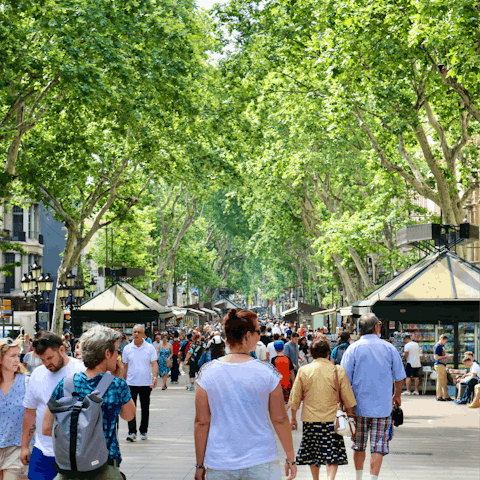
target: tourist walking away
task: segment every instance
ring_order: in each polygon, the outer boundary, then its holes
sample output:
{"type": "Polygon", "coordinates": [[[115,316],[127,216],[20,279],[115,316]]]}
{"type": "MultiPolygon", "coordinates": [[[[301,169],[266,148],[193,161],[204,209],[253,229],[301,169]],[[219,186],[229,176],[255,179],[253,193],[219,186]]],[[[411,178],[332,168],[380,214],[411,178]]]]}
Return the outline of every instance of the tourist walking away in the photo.
{"type": "Polygon", "coordinates": [[[340,336],[340,344],[335,347],[332,352],[330,358],[331,363],[337,365],[341,365],[341,360],[345,351],[346,351],[350,344],[350,332],[342,332],[340,336]]]}
{"type": "Polygon", "coordinates": [[[25,367],[27,375],[31,375],[34,369],[41,365],[42,363],[41,359],[37,356],[33,349],[24,356],[23,361],[23,366],[25,367]]]}
{"type": "Polygon", "coordinates": [[[296,415],[303,400],[303,406],[301,419],[303,423],[302,441],[297,456],[297,465],[309,465],[313,480],[319,480],[321,464],[326,466],[328,480],[334,480],[339,466],[347,464],[347,456],[343,437],[335,433],[335,424],[337,408],[337,377],[341,401],[346,409],[348,415],[353,416],[353,408],[356,403],[352,388],[344,370],[342,366],[334,366],[329,360],[331,352],[329,341],[322,337],[315,340],[311,346],[311,351],[314,361],[310,364],[304,366],[299,370],[290,395],[290,405],[292,409],[292,417],[291,424],[293,430],[298,427],[296,415]]]}
{"type": "Polygon", "coordinates": [[[190,345],[184,364],[189,366],[189,372],[190,386],[186,388],[190,391],[194,391],[195,389],[194,384],[196,376],[199,370],[198,363],[205,348],[201,335],[197,331],[192,337],[192,342],[190,345]]]}
{"type": "Polygon", "coordinates": [[[406,376],[401,357],[396,348],[388,342],[379,338],[381,333],[381,322],[372,312],[361,317],[359,321],[360,339],[352,344],[344,353],[341,364],[352,386],[357,404],[354,412],[358,415],[357,422],[357,435],[352,447],[354,451],[354,461],[356,472],[356,480],[362,480],[368,435],[370,431],[370,449],[371,453],[370,468],[371,480],[377,480],[379,475],[384,455],[389,454],[389,434],[392,423],[392,412],[393,406],[400,407],[403,382],[406,376]],[[392,399],[392,385],[394,385],[394,393],[392,399]]]}
{"type": "Polygon", "coordinates": [[[171,384],[178,384],[179,371],[179,367],[180,361],[179,356],[181,343],[179,339],[179,335],[178,331],[173,331],[173,340],[170,342],[172,346],[171,371],[171,384]]]}
{"type": "Polygon", "coordinates": [[[32,342],[28,334],[25,334],[24,338],[21,344],[20,362],[23,363],[25,355],[32,349],[32,342]]]}
{"type": "MultiPolygon", "coordinates": [[[[141,419],[139,431],[141,440],[147,440],[147,436],[149,421],[149,417],[150,397],[152,389],[156,387],[157,383],[158,368],[157,353],[152,345],[145,340],[144,329],[143,325],[135,325],[132,332],[133,341],[126,346],[123,351],[122,360],[124,367],[124,376],[130,389],[133,401],[136,407],[138,396],[140,400],[141,414],[141,419]]],[[[136,416],[132,420],[128,422],[128,430],[127,441],[132,442],[136,441],[137,437],[137,429],[136,416]]]]}
{"type": "Polygon", "coordinates": [[[71,357],[67,356],[62,339],[59,335],[51,332],[45,332],[33,342],[33,347],[36,353],[43,363],[32,372],[26,391],[23,405],[25,409],[22,428],[21,459],[24,465],[28,465],[28,478],[32,480],[52,480],[56,475],[52,438],[42,434],[42,426],[44,414],[48,403],[55,388],[63,378],[74,373],[79,373],[85,370],[83,362],[71,357]],[[30,444],[35,433],[34,447],[30,454],[30,444]]]}
{"type": "Polygon", "coordinates": [[[453,358],[453,354],[446,354],[445,346],[448,341],[448,336],[443,333],[440,337],[439,342],[434,345],[434,367],[436,374],[436,393],[437,401],[448,401],[452,400],[448,394],[447,385],[447,376],[446,367],[447,359],[453,358]]]}
{"type": "Polygon", "coordinates": [[[252,358],[248,353],[255,348],[260,336],[260,331],[256,313],[250,311],[231,309],[225,317],[223,323],[227,343],[230,348],[229,354],[206,364],[201,369],[196,379],[195,419],[196,479],[219,480],[281,480],[281,470],[275,437],[271,425],[273,425],[286,455],[284,463],[285,474],[288,480],[295,479],[297,470],[291,431],[285,406],[280,380],[281,375],[272,365],[252,358]]]}
{"type": "Polygon", "coordinates": [[[2,427],[0,434],[0,480],[7,473],[16,480],[26,479],[28,467],[22,463],[20,456],[21,452],[22,424],[25,409],[23,405],[26,390],[25,383],[25,370],[20,361],[22,342],[9,339],[0,339],[0,423],[2,427]]]}
{"type": "Polygon", "coordinates": [[[277,355],[277,351],[275,349],[274,345],[275,341],[279,340],[280,336],[279,334],[274,334],[273,337],[273,341],[271,342],[267,345],[266,356],[266,361],[269,362],[277,355]]]}
{"type": "Polygon", "coordinates": [[[420,380],[421,365],[420,356],[420,348],[417,342],[413,341],[410,335],[405,335],[404,339],[405,343],[404,352],[404,356],[406,360],[406,377],[405,381],[406,385],[406,390],[401,394],[406,395],[419,395],[418,387],[420,380]],[[411,380],[412,376],[414,380],[414,391],[411,393],[411,380]]]}
{"type": "MultiPolygon", "coordinates": [[[[280,382],[282,389],[284,400],[285,405],[288,405],[290,394],[291,390],[293,384],[295,379],[294,370],[294,366],[292,362],[284,353],[284,343],[281,339],[274,342],[274,347],[277,353],[277,354],[271,361],[272,365],[277,369],[282,376],[280,382]]],[[[287,407],[288,412],[288,406],[287,407]]]]}
{"type": "Polygon", "coordinates": [[[158,366],[158,376],[162,377],[163,383],[162,390],[167,390],[167,379],[171,364],[171,360],[173,355],[173,349],[172,344],[168,343],[168,338],[166,334],[162,334],[161,341],[157,348],[158,366]]]}
{"type": "MultiPolygon", "coordinates": [[[[101,407],[103,419],[103,433],[105,438],[108,455],[107,465],[103,471],[96,475],[88,476],[89,480],[124,480],[118,466],[122,462],[116,427],[119,416],[126,421],[131,421],[135,416],[136,408],[131,396],[130,389],[122,377],[124,368],[119,358],[121,333],[103,326],[98,325],[93,327],[83,334],[80,339],[84,363],[87,368],[85,372],[75,374],[73,378],[74,390],[81,401],[95,390],[108,371],[112,374],[113,378],[104,395],[101,407]]],[[[53,392],[49,407],[63,405],[59,401],[66,396],[64,389],[66,379],[62,379],[53,392]]],[[[46,436],[52,436],[52,430],[54,423],[54,415],[47,407],[42,426],[42,433],[46,436]]],[[[72,480],[72,475],[59,473],[54,480],[72,480]]]]}

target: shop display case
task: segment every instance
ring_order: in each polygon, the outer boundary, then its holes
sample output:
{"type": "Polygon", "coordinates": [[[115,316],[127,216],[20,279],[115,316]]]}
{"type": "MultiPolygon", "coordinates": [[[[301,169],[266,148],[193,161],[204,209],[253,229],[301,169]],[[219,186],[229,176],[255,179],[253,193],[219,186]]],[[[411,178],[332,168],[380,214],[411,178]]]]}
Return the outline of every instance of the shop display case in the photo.
{"type": "Polygon", "coordinates": [[[458,341],[459,345],[458,356],[458,364],[461,365],[463,357],[465,352],[470,351],[475,352],[475,323],[472,322],[468,323],[458,323],[458,341]]]}
{"type": "Polygon", "coordinates": [[[436,333],[434,324],[403,324],[402,330],[404,334],[410,334],[413,341],[418,342],[420,349],[420,358],[422,366],[429,365],[433,365],[434,361],[433,354],[433,349],[436,342],[436,333]]]}

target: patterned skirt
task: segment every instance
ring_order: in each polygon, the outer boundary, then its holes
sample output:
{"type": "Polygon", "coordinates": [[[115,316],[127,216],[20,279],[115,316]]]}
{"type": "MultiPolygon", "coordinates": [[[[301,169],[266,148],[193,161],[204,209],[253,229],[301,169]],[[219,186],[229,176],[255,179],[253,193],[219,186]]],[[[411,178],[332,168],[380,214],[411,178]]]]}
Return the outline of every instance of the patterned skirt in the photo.
{"type": "Polygon", "coordinates": [[[344,442],[343,437],[334,433],[334,422],[303,422],[303,434],[301,443],[296,460],[299,465],[313,465],[318,466],[328,464],[335,464],[344,465],[348,464],[347,455],[344,442]]]}

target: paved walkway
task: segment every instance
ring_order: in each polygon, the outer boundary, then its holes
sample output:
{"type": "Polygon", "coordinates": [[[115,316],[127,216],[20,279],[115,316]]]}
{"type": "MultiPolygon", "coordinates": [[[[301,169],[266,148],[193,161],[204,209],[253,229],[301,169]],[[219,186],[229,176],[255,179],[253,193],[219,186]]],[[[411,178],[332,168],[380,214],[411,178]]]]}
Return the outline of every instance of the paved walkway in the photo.
{"type": "MultiPolygon", "coordinates": [[[[480,480],[480,413],[478,409],[471,409],[448,402],[437,402],[433,396],[402,397],[405,420],[404,425],[395,429],[395,436],[391,443],[391,454],[385,457],[380,476],[380,480],[421,480],[456,479],[480,480]]],[[[129,480],[174,480],[193,479],[195,459],[193,432],[194,410],[194,392],[186,391],[183,385],[169,385],[167,390],[156,389],[152,392],[148,440],[131,443],[126,442],[127,426],[125,421],[120,421],[120,442],[123,459],[122,470],[129,480]]],[[[346,439],[349,465],[339,467],[337,480],[355,480],[355,475],[350,440],[346,439]]],[[[312,479],[308,467],[300,465],[297,480],[312,479]]],[[[301,438],[301,430],[293,432],[295,448],[298,449],[301,438]]],[[[368,465],[369,457],[368,453],[363,480],[370,480],[368,465]]],[[[326,470],[322,467],[320,478],[326,480],[326,470]]],[[[284,460],[284,454],[279,443],[280,459],[284,460]]],[[[140,411],[137,416],[139,422],[140,411]]]]}

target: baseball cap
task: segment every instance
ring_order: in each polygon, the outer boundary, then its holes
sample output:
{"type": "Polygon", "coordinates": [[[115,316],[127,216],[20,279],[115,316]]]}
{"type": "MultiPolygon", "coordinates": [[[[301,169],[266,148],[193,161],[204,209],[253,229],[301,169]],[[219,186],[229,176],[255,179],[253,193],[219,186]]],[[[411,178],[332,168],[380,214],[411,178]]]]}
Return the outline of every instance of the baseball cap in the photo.
{"type": "Polygon", "coordinates": [[[284,342],[281,340],[276,340],[274,343],[274,347],[276,351],[280,351],[284,349],[284,342]]]}

